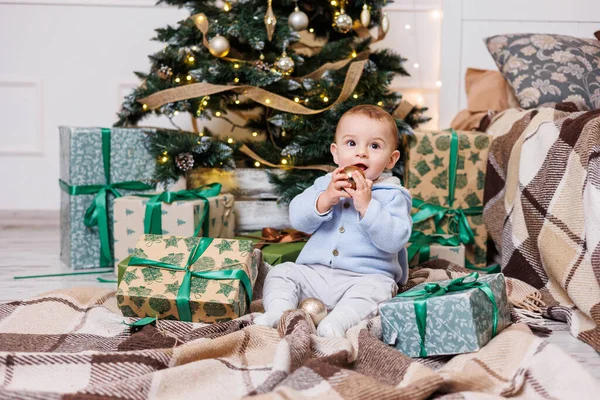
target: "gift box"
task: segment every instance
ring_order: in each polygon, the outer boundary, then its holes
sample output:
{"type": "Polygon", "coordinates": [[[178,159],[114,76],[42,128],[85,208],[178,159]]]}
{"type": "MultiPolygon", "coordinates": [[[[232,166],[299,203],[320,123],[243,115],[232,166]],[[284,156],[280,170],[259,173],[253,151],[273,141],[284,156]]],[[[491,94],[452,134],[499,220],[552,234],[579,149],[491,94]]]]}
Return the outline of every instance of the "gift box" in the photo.
{"type": "Polygon", "coordinates": [[[477,351],[493,337],[510,324],[510,311],[507,299],[505,282],[503,274],[491,274],[480,276],[476,271],[467,276],[451,280],[421,284],[379,305],[382,324],[383,341],[411,357],[420,357],[457,354],[477,351]]]}
{"type": "Polygon", "coordinates": [[[291,229],[287,230],[279,230],[272,228],[265,228],[261,231],[250,232],[243,236],[238,236],[235,238],[250,240],[255,244],[255,247],[260,248],[262,251],[264,261],[270,265],[273,266],[286,262],[295,262],[300,253],[304,247],[309,237],[309,235],[299,231],[291,229]]]}
{"type": "Polygon", "coordinates": [[[112,266],[114,261],[112,245],[113,217],[114,197],[155,188],[150,183],[153,177],[156,162],[148,150],[149,138],[143,129],[60,127],[60,155],[61,219],[61,262],[73,269],[85,269],[112,266]]]}
{"type": "Polygon", "coordinates": [[[190,237],[199,236],[218,238],[234,238],[235,221],[234,206],[234,197],[230,194],[220,194],[220,184],[213,184],[208,187],[174,192],[165,192],[158,194],[124,196],[116,199],[114,205],[114,253],[116,261],[115,268],[118,262],[134,252],[138,238],[142,234],[158,234],[190,237]]]}
{"type": "Polygon", "coordinates": [[[491,136],[482,132],[453,131],[415,131],[414,136],[409,137],[409,147],[407,157],[405,183],[413,198],[413,229],[428,234],[449,234],[458,236],[465,247],[467,268],[485,269],[487,261],[487,231],[483,221],[483,194],[489,146],[491,142],[491,136]]]}
{"type": "Polygon", "coordinates": [[[129,317],[147,317],[209,323],[227,321],[243,315],[247,312],[252,296],[252,289],[258,273],[258,261],[252,241],[147,234],[140,237],[133,253],[128,259],[126,269],[121,274],[117,295],[117,302],[124,316],[129,317]]]}
{"type": "Polygon", "coordinates": [[[419,231],[413,231],[409,243],[406,244],[410,268],[411,267],[418,265],[429,260],[441,259],[449,261],[462,267],[465,267],[465,248],[457,236],[447,235],[426,235],[419,231]]]}

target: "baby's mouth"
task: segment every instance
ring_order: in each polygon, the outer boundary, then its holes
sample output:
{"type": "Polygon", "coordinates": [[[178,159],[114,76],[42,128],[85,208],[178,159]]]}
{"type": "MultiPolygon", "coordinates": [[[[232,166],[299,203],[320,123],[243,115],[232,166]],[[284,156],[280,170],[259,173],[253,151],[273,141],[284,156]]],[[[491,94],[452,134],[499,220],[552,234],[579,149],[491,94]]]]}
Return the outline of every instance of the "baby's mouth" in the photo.
{"type": "Polygon", "coordinates": [[[353,165],[361,169],[363,172],[367,170],[368,167],[364,164],[362,163],[358,163],[353,165]]]}

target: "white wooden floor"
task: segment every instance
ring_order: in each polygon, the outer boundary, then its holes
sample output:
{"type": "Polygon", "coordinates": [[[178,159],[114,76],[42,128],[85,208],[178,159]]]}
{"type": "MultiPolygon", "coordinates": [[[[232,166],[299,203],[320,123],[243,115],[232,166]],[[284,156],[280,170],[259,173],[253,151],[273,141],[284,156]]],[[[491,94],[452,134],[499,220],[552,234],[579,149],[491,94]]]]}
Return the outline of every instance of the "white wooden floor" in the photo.
{"type": "MultiPolygon", "coordinates": [[[[96,281],[98,276],[110,278],[112,274],[100,275],[87,275],[16,280],[12,278],[17,275],[31,275],[73,272],[61,266],[59,260],[59,221],[57,212],[16,212],[0,211],[0,302],[24,299],[36,295],[52,290],[77,286],[97,286],[109,288],[115,288],[115,283],[101,283],[96,281]]],[[[600,355],[589,346],[575,338],[571,335],[566,324],[551,321],[550,326],[553,330],[552,335],[547,340],[559,346],[578,361],[584,364],[593,376],[600,380],[600,355]]]]}

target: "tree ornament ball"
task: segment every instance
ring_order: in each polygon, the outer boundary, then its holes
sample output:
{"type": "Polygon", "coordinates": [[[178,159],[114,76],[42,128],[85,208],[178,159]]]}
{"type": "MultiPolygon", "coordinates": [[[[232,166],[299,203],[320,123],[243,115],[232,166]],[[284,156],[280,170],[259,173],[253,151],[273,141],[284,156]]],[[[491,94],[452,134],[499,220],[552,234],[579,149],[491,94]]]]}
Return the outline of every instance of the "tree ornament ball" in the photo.
{"type": "Polygon", "coordinates": [[[353,178],[353,173],[354,171],[358,171],[364,178],[364,173],[359,167],[353,166],[348,166],[343,169],[343,173],[348,177],[348,181],[351,185],[351,189],[356,190],[356,183],[353,178]]]}
{"type": "Polygon", "coordinates": [[[212,55],[220,58],[224,57],[228,54],[230,49],[230,45],[228,39],[222,36],[218,35],[214,37],[209,41],[209,50],[212,55]]]}
{"type": "Polygon", "coordinates": [[[276,70],[282,74],[287,76],[293,73],[295,64],[294,63],[293,59],[286,55],[286,53],[283,53],[281,57],[277,58],[274,64],[276,70]]]}
{"type": "Polygon", "coordinates": [[[336,16],[335,19],[335,29],[342,33],[346,33],[349,32],[352,27],[353,23],[352,18],[344,12],[343,12],[336,16]]]}
{"type": "Polygon", "coordinates": [[[313,298],[307,298],[300,303],[299,308],[308,314],[311,318],[316,327],[326,316],[327,314],[327,309],[323,302],[317,299],[313,298]]]}
{"type": "Polygon", "coordinates": [[[300,31],[304,30],[308,27],[309,21],[308,16],[303,12],[296,6],[294,12],[291,13],[288,19],[288,25],[295,31],[300,31]]]}

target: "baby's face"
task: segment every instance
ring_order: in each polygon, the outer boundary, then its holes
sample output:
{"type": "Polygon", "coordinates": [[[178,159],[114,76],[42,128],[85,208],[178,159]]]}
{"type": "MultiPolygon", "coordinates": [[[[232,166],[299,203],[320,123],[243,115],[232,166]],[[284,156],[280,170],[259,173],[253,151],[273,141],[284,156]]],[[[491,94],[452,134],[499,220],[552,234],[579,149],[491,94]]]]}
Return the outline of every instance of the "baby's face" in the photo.
{"type": "Polygon", "coordinates": [[[359,114],[344,116],[336,132],[335,143],[331,143],[331,152],[335,162],[338,166],[343,167],[354,165],[362,169],[367,179],[376,180],[386,168],[392,168],[399,159],[400,153],[394,146],[395,143],[387,126],[383,122],[371,119],[367,116],[359,114]]]}

